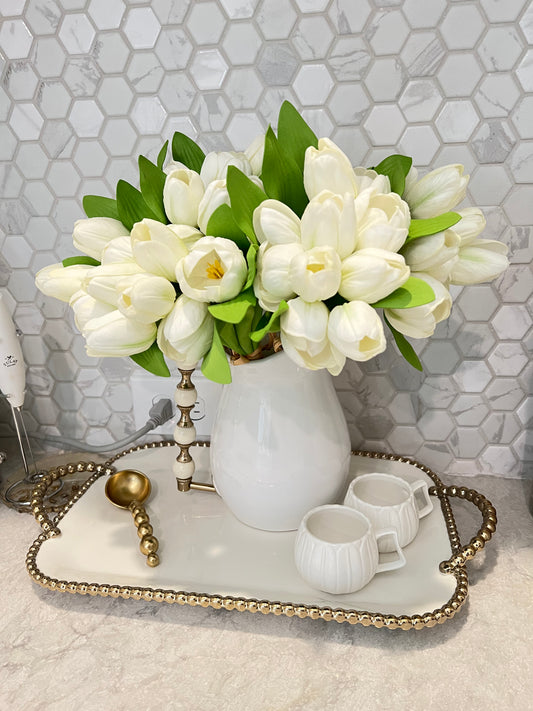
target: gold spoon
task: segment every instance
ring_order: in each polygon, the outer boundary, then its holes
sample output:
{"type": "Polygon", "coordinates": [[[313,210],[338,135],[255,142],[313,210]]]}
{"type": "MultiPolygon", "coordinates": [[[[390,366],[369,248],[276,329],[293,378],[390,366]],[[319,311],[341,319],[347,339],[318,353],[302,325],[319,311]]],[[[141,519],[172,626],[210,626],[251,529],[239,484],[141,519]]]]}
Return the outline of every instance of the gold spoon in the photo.
{"type": "Polygon", "coordinates": [[[159,545],[158,539],[153,534],[153,529],[150,523],[149,517],[142,505],[151,493],[151,484],[149,478],[141,472],[133,469],[126,469],[114,473],[106,480],[105,493],[109,501],[117,507],[130,510],[134,518],[140,540],[140,551],[147,556],[146,561],[150,567],[156,567],[159,563],[157,552],[159,545]]]}

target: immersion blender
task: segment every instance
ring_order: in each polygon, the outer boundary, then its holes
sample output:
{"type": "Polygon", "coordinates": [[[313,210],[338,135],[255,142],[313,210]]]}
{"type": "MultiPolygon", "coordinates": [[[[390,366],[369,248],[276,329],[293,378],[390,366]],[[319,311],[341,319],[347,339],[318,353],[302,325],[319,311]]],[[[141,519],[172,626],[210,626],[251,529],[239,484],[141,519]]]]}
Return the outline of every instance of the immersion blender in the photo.
{"type": "Polygon", "coordinates": [[[26,506],[30,505],[30,500],[20,500],[9,495],[16,487],[34,485],[43,475],[37,471],[23,418],[22,410],[25,392],[25,366],[21,347],[15,326],[1,293],[0,294],[0,389],[10,404],[25,474],[23,479],[12,484],[5,493],[6,500],[12,504],[26,506]]]}

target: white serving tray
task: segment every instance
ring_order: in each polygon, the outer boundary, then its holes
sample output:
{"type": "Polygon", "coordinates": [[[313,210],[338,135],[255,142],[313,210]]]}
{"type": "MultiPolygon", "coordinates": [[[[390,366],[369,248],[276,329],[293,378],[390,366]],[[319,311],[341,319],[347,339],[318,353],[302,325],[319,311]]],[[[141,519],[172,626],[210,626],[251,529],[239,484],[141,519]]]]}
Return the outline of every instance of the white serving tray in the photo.
{"type": "MultiPolygon", "coordinates": [[[[293,549],[296,532],[263,532],[239,523],[216,493],[199,491],[178,492],[171,465],[178,451],[170,445],[126,453],[112,461],[114,469],[138,468],[151,478],[152,495],[145,505],[159,543],[160,566],[149,568],[138,548],[138,537],[131,514],[110,505],[104,494],[105,474],[96,479],[79,499],[58,515],[56,523],[62,534],[52,538],[43,533],[30,549],[28,570],[36,582],[55,590],[172,602],[327,619],[407,628],[431,625],[453,616],[466,597],[467,585],[466,571],[461,566],[453,570],[454,574],[440,572],[438,565],[458,551],[458,542],[453,549],[450,527],[451,512],[446,519],[441,503],[445,497],[435,498],[433,511],[421,521],[417,538],[403,550],[408,564],[403,568],[378,575],[362,590],[348,595],[331,595],[312,589],[301,579],[294,565],[293,549]]],[[[414,463],[358,454],[351,457],[351,477],[373,471],[392,473],[409,481],[425,479],[430,487],[436,482],[414,463]]],[[[208,482],[209,449],[205,447],[192,450],[198,467],[195,479],[208,482]]]]}

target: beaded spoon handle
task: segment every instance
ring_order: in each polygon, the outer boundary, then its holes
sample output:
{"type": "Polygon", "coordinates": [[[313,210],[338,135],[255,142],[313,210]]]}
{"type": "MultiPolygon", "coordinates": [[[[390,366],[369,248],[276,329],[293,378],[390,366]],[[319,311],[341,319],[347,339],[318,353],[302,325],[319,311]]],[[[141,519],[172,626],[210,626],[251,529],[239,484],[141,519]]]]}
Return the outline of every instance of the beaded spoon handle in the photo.
{"type": "Polygon", "coordinates": [[[119,508],[128,509],[132,513],[140,540],[140,550],[146,557],[147,566],[154,567],[160,563],[157,553],[159,546],[158,540],[153,534],[153,527],[142,503],[149,497],[151,490],[151,483],[147,476],[138,470],[126,469],[117,472],[111,475],[106,482],[105,493],[108,500],[119,508]]]}

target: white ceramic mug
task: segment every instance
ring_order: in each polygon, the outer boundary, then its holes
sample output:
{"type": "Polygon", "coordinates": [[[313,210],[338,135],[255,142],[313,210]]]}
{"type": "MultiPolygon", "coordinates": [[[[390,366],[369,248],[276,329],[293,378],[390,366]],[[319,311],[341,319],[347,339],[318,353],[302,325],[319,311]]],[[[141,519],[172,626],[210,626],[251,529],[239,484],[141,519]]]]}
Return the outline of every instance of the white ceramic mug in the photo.
{"type": "Polygon", "coordinates": [[[314,588],[333,594],[343,594],[355,592],[368,584],[375,574],[399,568],[405,565],[405,558],[400,548],[396,532],[392,529],[375,533],[371,524],[367,517],[354,509],[340,505],[325,505],[314,508],[305,515],[298,530],[295,545],[295,561],[297,569],[304,580],[314,588]],[[386,537],[393,537],[398,558],[393,561],[379,562],[378,541],[386,537]]]}
{"type": "MultiPolygon", "coordinates": [[[[415,537],[419,528],[419,520],[431,512],[433,508],[433,504],[430,498],[426,482],[422,480],[410,483],[399,477],[384,473],[369,473],[357,477],[351,482],[344,500],[344,504],[361,512],[370,520],[376,530],[391,528],[397,530],[399,543],[402,548],[408,545],[415,537]],[[425,503],[420,507],[415,496],[417,492],[421,493],[425,503]]],[[[390,552],[394,550],[389,539],[381,539],[378,546],[380,552],[390,552]]]]}

